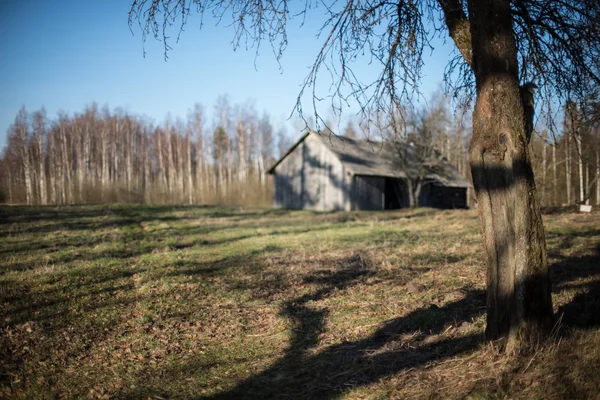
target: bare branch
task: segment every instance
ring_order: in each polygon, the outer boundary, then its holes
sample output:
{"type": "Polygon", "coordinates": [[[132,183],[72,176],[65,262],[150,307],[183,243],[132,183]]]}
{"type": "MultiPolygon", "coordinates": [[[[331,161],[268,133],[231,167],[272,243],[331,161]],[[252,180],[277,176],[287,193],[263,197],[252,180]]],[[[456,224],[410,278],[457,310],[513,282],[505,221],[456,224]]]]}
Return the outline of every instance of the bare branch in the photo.
{"type": "Polygon", "coordinates": [[[437,0],[444,14],[450,37],[452,38],[457,48],[461,54],[465,62],[470,66],[472,66],[472,48],[471,39],[470,24],[460,0],[437,0]]]}

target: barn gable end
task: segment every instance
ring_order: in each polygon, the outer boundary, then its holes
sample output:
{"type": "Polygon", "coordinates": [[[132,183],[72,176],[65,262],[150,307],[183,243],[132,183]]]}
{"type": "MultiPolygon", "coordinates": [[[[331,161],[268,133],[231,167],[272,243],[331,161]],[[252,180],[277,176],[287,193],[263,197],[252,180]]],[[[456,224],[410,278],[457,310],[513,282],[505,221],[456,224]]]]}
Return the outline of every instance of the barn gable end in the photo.
{"type": "Polygon", "coordinates": [[[316,134],[306,134],[269,172],[274,175],[274,206],[282,208],[319,210],[350,210],[350,183],[342,163],[336,156],[323,142],[316,134]]]}

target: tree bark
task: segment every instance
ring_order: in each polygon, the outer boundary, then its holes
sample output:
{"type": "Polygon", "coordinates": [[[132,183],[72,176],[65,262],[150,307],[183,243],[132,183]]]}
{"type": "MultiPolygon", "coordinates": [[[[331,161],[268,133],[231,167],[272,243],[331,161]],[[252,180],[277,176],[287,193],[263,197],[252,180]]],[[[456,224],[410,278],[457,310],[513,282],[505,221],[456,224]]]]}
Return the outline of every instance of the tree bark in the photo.
{"type": "Polygon", "coordinates": [[[12,181],[10,168],[7,168],[7,174],[8,198],[8,204],[12,204],[13,203],[12,194],[12,181]]]}
{"type": "Polygon", "coordinates": [[[172,131],[169,123],[167,123],[166,133],[166,137],[167,167],[168,169],[167,176],[168,202],[172,204],[174,201],[173,193],[175,185],[175,176],[173,154],[172,135],[172,131]]]}
{"type": "Polygon", "coordinates": [[[56,152],[54,134],[50,134],[48,137],[49,145],[49,155],[48,159],[49,169],[49,179],[50,197],[50,201],[52,205],[56,204],[57,197],[56,192],[56,175],[57,171],[56,164],[56,152]]]}
{"type": "Polygon", "coordinates": [[[570,132],[566,132],[567,137],[566,144],[566,158],[565,162],[566,168],[566,179],[567,199],[567,204],[571,204],[571,160],[570,137],[570,132]]]}
{"type": "Polygon", "coordinates": [[[598,178],[600,175],[600,146],[596,141],[596,205],[600,205],[600,181],[599,183],[598,178]]]}
{"type": "Polygon", "coordinates": [[[585,195],[584,188],[583,164],[582,157],[582,143],[581,132],[578,126],[575,137],[576,141],[577,161],[578,161],[579,183],[579,203],[583,205],[585,195]]]}
{"type": "Polygon", "coordinates": [[[487,258],[487,319],[486,336],[490,339],[504,338],[528,341],[543,335],[552,327],[552,307],[544,232],[525,135],[524,109],[519,94],[517,52],[515,43],[509,0],[470,0],[469,5],[469,15],[471,26],[473,61],[477,96],[473,119],[473,137],[469,151],[470,162],[487,258]]]}
{"type": "Polygon", "coordinates": [[[17,119],[16,128],[20,147],[19,152],[21,159],[21,164],[23,167],[23,176],[25,185],[26,201],[28,205],[32,204],[32,190],[31,177],[30,164],[29,143],[29,139],[27,130],[27,115],[24,109],[20,109],[17,119]]]}
{"type": "Polygon", "coordinates": [[[106,196],[105,192],[108,185],[108,140],[109,140],[108,136],[109,132],[108,121],[105,120],[104,124],[102,128],[101,139],[101,157],[102,161],[101,176],[101,197],[103,201],[106,201],[106,196]]]}
{"type": "Polygon", "coordinates": [[[547,184],[546,186],[547,164],[547,153],[546,140],[546,136],[545,131],[543,137],[542,149],[543,153],[542,154],[542,188],[541,199],[540,203],[542,206],[546,205],[546,192],[547,184]]]}
{"type": "Polygon", "coordinates": [[[589,179],[589,166],[590,165],[586,164],[585,173],[585,188],[586,188],[584,196],[585,198],[585,204],[588,205],[589,205],[590,194],[589,179]]]}
{"type": "Polygon", "coordinates": [[[194,199],[193,195],[194,193],[193,181],[192,160],[192,153],[191,148],[192,150],[191,139],[191,132],[189,128],[186,131],[186,166],[187,184],[187,188],[188,204],[194,204],[194,199]]]}
{"type": "Polygon", "coordinates": [[[557,205],[557,181],[556,160],[556,144],[555,142],[552,146],[552,158],[553,180],[553,189],[552,187],[553,195],[552,203],[554,207],[555,206],[557,205]]]}
{"type": "Polygon", "coordinates": [[[67,135],[67,121],[61,121],[59,126],[60,138],[61,152],[63,155],[62,160],[63,164],[62,169],[64,175],[61,178],[65,180],[64,185],[63,204],[67,204],[72,200],[71,185],[71,181],[72,171],[69,154],[69,147],[67,135]]]}
{"type": "Polygon", "coordinates": [[[167,187],[167,181],[164,162],[163,156],[162,141],[163,136],[161,131],[157,130],[155,133],[156,143],[156,151],[158,162],[158,177],[159,175],[158,183],[159,191],[161,194],[161,201],[163,202],[165,201],[164,194],[167,187]]]}

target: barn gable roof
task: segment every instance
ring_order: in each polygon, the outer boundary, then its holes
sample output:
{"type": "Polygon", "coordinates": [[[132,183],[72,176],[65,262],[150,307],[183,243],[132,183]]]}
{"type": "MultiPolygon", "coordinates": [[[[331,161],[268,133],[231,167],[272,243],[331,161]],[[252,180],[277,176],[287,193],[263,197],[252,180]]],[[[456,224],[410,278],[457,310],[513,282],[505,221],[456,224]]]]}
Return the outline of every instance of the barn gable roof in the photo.
{"type": "MultiPolygon", "coordinates": [[[[418,160],[414,151],[407,150],[404,154],[413,159],[405,164],[403,168],[399,167],[397,162],[398,156],[394,144],[387,142],[351,139],[347,137],[310,131],[301,138],[269,169],[268,174],[274,174],[276,167],[310,135],[317,137],[328,149],[334,153],[348,171],[354,175],[400,178],[407,178],[406,168],[417,168],[418,160]]],[[[438,162],[429,166],[430,173],[425,177],[443,186],[456,187],[471,187],[470,183],[459,173],[453,165],[440,158],[438,162]]],[[[409,171],[409,175],[414,175],[414,171],[409,171]]]]}

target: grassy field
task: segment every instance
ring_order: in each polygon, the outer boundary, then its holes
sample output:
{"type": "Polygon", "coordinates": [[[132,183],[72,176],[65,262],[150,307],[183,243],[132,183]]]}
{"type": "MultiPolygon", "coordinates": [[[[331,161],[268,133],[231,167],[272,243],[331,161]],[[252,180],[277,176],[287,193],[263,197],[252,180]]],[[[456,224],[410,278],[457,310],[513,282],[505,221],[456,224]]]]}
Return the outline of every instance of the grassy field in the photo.
{"type": "Polygon", "coordinates": [[[485,317],[484,265],[478,221],[475,211],[440,211],[424,209],[383,212],[322,213],[246,208],[107,206],[56,207],[0,207],[0,398],[209,398],[213,399],[314,398],[595,398],[600,391],[600,214],[557,213],[545,215],[555,310],[561,321],[554,337],[531,354],[508,357],[496,345],[483,341],[485,317]]]}

